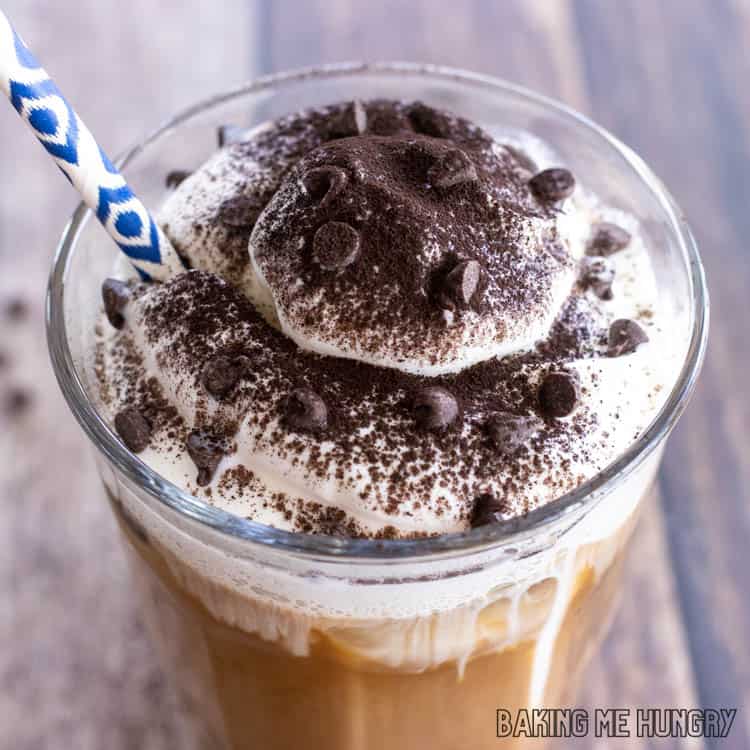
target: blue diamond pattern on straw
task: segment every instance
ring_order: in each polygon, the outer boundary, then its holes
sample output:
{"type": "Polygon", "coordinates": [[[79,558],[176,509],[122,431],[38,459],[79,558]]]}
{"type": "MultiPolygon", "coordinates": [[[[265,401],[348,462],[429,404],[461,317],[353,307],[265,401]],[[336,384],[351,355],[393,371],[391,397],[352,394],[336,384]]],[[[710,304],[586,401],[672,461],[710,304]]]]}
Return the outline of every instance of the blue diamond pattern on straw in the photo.
{"type": "Polygon", "coordinates": [[[115,222],[115,227],[120,234],[125,237],[139,237],[143,229],[143,223],[137,213],[133,211],[126,211],[118,216],[115,222]]]}
{"type": "Polygon", "coordinates": [[[29,116],[29,122],[36,131],[48,135],[55,135],[59,126],[59,122],[56,114],[52,110],[45,108],[33,110],[29,116]]]}

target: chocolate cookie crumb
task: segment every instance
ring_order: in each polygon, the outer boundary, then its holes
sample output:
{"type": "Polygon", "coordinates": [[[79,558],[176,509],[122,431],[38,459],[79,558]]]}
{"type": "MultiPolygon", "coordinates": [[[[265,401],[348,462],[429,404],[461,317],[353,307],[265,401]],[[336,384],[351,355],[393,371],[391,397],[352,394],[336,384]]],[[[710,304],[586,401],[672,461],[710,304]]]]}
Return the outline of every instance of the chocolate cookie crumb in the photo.
{"type": "Polygon", "coordinates": [[[204,430],[197,429],[192,431],[188,436],[186,443],[186,448],[198,471],[196,483],[200,486],[205,486],[210,483],[222,458],[226,453],[226,440],[204,430]]]}
{"type": "Polygon", "coordinates": [[[475,499],[471,514],[470,521],[471,527],[475,528],[493,523],[496,523],[502,520],[502,514],[504,510],[504,504],[490,493],[483,493],[475,499]]]}
{"type": "Polygon", "coordinates": [[[579,397],[578,379],[574,374],[567,371],[554,371],[547,374],[539,388],[538,397],[539,406],[543,416],[550,418],[562,418],[572,413],[576,407],[579,397]]]}
{"type": "Polygon", "coordinates": [[[440,430],[444,429],[454,422],[458,415],[459,410],[456,398],[446,389],[439,387],[426,387],[417,391],[414,396],[413,403],[414,415],[419,426],[428,430],[440,430]]]}
{"type": "Polygon", "coordinates": [[[284,420],[289,427],[296,430],[315,433],[323,431],[328,427],[328,410],[326,404],[317,393],[307,388],[298,388],[291,392],[283,404],[284,412],[284,420]]]}
{"type": "Polygon", "coordinates": [[[630,242],[631,238],[631,234],[621,227],[609,222],[602,222],[597,224],[593,228],[592,235],[587,245],[586,254],[593,256],[609,256],[626,248],[630,242]]]}
{"type": "Polygon", "coordinates": [[[128,449],[137,454],[143,451],[149,445],[152,431],[151,424],[141,413],[137,408],[131,406],[124,409],[115,416],[114,424],[116,430],[128,449]]]}
{"type": "Polygon", "coordinates": [[[123,313],[131,297],[131,291],[127,283],[111,278],[107,278],[102,285],[102,298],[106,315],[110,323],[115,328],[120,330],[123,326],[125,321],[123,313]]]}
{"type": "Polygon", "coordinates": [[[608,347],[607,354],[611,357],[618,357],[622,355],[634,352],[641,344],[645,343],[649,340],[648,336],[640,325],[634,321],[629,319],[618,319],[611,324],[608,337],[608,347]]]}
{"type": "Polygon", "coordinates": [[[528,184],[532,192],[538,199],[544,203],[551,203],[558,202],[572,195],[575,187],[575,180],[573,175],[568,169],[562,168],[550,168],[542,171],[532,177],[528,184]]]}

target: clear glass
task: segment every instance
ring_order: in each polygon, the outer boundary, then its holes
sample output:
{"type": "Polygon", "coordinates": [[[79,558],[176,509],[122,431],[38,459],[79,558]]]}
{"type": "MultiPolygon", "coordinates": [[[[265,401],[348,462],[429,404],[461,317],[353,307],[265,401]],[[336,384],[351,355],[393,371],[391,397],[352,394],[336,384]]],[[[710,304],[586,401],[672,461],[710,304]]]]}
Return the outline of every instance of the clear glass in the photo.
{"type": "Polygon", "coordinates": [[[684,364],[663,409],[641,437],[611,465],[580,488],[519,520],[434,539],[373,541],[296,534],[272,529],[207,506],[157,475],[124,448],[92,404],[91,345],[101,281],[110,273],[117,250],[81,206],[63,235],[51,277],[48,302],[48,336],[53,365],[68,403],[95,447],[102,478],[125,537],[150,624],[193,721],[194,745],[222,748],[326,748],[330,750],[522,747],[522,741],[496,738],[496,710],[538,705],[558,706],[574,699],[575,678],[607,627],[624,551],[669,433],[692,392],[705,349],[708,309],[704,276],[692,236],[673,200],[642,160],[600,128],[560,104],[494,79],[448,69],[400,64],[354,65],[303,71],[264,78],[188,109],[147,137],[120,160],[130,180],[148,204],[155,205],[163,193],[164,175],[171,169],[196,167],[215,150],[216,126],[228,122],[249,126],[297,109],[357,97],[416,99],[451,109],[486,126],[531,131],[551,144],[580,180],[609,203],[639,216],[652,253],[658,280],[675,316],[675,337],[684,343],[684,364]]]}

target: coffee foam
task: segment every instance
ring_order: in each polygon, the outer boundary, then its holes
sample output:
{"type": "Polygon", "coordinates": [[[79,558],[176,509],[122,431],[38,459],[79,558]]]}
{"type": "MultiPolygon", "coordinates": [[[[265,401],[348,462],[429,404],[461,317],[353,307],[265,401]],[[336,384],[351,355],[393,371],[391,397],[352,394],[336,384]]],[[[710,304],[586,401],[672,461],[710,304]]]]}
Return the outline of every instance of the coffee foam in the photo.
{"type": "Polygon", "coordinates": [[[639,505],[658,465],[658,455],[653,455],[588,513],[559,537],[572,518],[550,533],[519,544],[507,557],[494,550],[457,560],[407,561],[403,563],[313,563],[267,549],[244,548],[242,556],[202,541],[152,510],[109,475],[104,482],[138,525],[147,529],[150,543],[162,554],[175,581],[221,621],[280,646],[297,656],[308,656],[313,640],[323,638],[342,655],[397,670],[416,672],[453,662],[460,674],[470,659],[481,653],[508,649],[530,640],[537,640],[529,698],[532,705],[541,705],[559,628],[574,594],[574,582],[582,571],[590,569],[597,580],[604,574],[628,538],[639,505]],[[599,536],[604,529],[594,514],[606,519],[608,537],[599,536]]]}

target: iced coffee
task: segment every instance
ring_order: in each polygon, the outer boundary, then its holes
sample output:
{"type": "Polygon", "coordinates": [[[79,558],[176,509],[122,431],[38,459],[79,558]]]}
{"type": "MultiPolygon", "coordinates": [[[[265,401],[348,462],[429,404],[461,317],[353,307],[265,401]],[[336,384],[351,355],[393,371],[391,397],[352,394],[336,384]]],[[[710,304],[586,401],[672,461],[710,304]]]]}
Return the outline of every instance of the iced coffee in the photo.
{"type": "Polygon", "coordinates": [[[581,669],[606,627],[625,547],[658,459],[655,453],[583,519],[562,520],[545,538],[523,538],[501,555],[490,545],[464,556],[377,559],[396,540],[418,541],[519,522],[595,477],[643,433],[663,405],[681,364],[639,219],[603,201],[535,134],[484,129],[458,115],[417,102],[370,98],[307,109],[247,130],[223,128],[221,148],[192,173],[173,174],[158,218],[188,270],[163,284],[135,277],[122,265],[103,281],[95,360],[99,408],[126,447],[154,471],[207,505],[290,534],[363,541],[365,564],[346,555],[319,560],[270,547],[236,556],[190,537],[144,507],[123,485],[110,491],[157,637],[189,714],[200,719],[208,746],[238,750],[398,750],[521,747],[523,741],[496,737],[496,710],[569,705],[581,669]]]}

